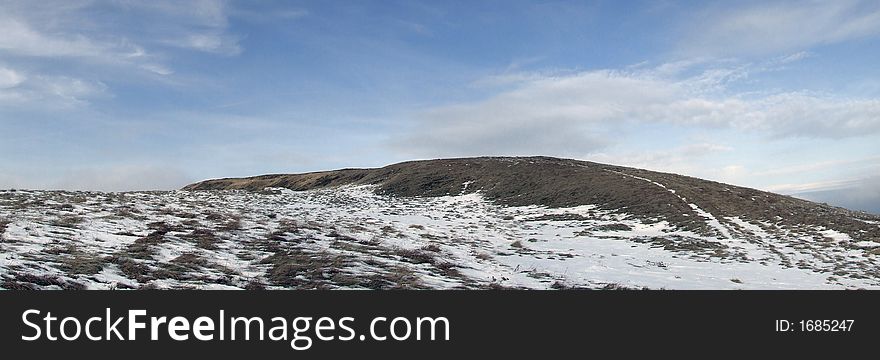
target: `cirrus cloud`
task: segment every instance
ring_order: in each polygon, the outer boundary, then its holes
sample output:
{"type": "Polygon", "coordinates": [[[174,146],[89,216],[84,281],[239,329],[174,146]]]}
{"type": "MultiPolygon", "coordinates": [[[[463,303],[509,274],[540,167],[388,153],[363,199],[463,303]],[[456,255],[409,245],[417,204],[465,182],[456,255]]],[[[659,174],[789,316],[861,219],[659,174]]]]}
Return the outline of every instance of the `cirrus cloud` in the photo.
{"type": "Polygon", "coordinates": [[[479,154],[535,154],[584,155],[614,143],[614,139],[637,125],[649,124],[701,129],[728,129],[766,138],[847,138],[880,132],[880,99],[866,98],[850,98],[805,91],[795,91],[768,93],[737,93],[728,90],[728,84],[749,77],[752,71],[761,71],[760,66],[708,67],[686,77],[681,70],[669,71],[669,64],[653,68],[628,71],[606,70],[589,71],[560,75],[523,75],[513,86],[482,101],[442,106],[424,110],[414,116],[414,126],[406,133],[392,142],[395,147],[418,156],[437,156],[479,154]]]}
{"type": "Polygon", "coordinates": [[[696,12],[693,19],[683,30],[688,34],[682,37],[681,49],[686,53],[719,56],[754,55],[763,55],[804,49],[880,35],[880,7],[876,1],[847,0],[835,1],[763,1],[744,7],[739,4],[726,3],[696,12]]]}

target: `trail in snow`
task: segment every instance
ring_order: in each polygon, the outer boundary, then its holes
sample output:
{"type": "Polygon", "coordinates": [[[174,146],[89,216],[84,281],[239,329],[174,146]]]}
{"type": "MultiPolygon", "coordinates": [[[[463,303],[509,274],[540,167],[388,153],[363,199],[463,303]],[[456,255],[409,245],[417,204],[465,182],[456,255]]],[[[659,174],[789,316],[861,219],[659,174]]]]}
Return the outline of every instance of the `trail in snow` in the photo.
{"type": "Polygon", "coordinates": [[[609,170],[605,170],[607,171],[632,178],[645,181],[660,187],[669,192],[685,203],[696,212],[700,216],[707,219],[707,224],[711,227],[719,232],[724,238],[729,239],[733,238],[728,228],[710,213],[702,209],[695,204],[687,201],[687,199],[677,194],[675,190],[668,187],[658,182],[645,178],[617,171],[609,170]]]}

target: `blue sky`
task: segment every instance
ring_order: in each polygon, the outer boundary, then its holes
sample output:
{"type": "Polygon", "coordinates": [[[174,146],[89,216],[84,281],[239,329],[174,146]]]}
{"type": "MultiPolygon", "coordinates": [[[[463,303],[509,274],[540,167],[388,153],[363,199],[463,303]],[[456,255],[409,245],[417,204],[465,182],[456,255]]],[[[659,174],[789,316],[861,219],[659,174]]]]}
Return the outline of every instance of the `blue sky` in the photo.
{"type": "Polygon", "coordinates": [[[408,159],[489,155],[546,155],[576,158],[679,173],[880,212],[880,59],[880,3],[872,1],[793,2],[557,1],[143,1],[0,1],[0,188],[46,188],[111,190],[172,189],[197,179],[384,165],[408,159]]]}

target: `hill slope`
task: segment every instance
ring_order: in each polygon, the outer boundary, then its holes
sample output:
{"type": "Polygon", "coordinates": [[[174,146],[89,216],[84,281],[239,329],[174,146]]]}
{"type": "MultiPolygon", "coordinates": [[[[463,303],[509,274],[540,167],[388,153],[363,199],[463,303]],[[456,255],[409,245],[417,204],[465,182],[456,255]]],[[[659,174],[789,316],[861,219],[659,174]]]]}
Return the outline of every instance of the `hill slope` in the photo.
{"type": "Polygon", "coordinates": [[[377,185],[376,193],[397,196],[437,196],[466,194],[478,192],[487,198],[501,204],[515,206],[538,205],[553,207],[568,207],[582,205],[595,205],[604,210],[620,211],[647,221],[667,221],[679,229],[715,236],[740,232],[741,226],[725,218],[734,217],[770,224],[770,231],[776,233],[785,230],[799,232],[810,226],[837,230],[859,240],[880,241],[880,228],[870,222],[879,219],[875,216],[772,193],[679,175],[582,161],[547,157],[481,157],[403,162],[376,169],[348,169],[300,174],[268,175],[246,178],[209,180],[187,186],[183,190],[259,190],[275,187],[301,191],[345,185],[377,185]]]}

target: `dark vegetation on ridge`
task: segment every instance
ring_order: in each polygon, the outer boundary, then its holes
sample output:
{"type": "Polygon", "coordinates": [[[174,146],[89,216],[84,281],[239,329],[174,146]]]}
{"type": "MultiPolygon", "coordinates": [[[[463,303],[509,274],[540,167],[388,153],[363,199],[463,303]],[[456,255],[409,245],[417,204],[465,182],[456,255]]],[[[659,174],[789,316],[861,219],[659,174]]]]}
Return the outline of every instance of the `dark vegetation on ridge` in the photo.
{"type": "Polygon", "coordinates": [[[877,221],[880,217],[772,193],[679,175],[583,161],[545,157],[478,157],[404,162],[374,169],[347,169],[299,174],[266,175],[246,178],[209,180],[186,186],[183,190],[244,190],[257,191],[271,187],[306,190],[347,185],[377,185],[376,193],[394,196],[442,196],[480,192],[487,198],[506,205],[541,205],[551,207],[565,207],[593,204],[605,209],[627,213],[649,222],[665,220],[678,227],[709,235],[721,235],[689,204],[694,204],[729,226],[737,227],[724,217],[739,217],[744,220],[764,222],[780,229],[795,228],[805,225],[819,226],[845,232],[855,239],[880,241],[880,227],[862,220],[877,221]]]}

